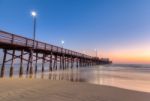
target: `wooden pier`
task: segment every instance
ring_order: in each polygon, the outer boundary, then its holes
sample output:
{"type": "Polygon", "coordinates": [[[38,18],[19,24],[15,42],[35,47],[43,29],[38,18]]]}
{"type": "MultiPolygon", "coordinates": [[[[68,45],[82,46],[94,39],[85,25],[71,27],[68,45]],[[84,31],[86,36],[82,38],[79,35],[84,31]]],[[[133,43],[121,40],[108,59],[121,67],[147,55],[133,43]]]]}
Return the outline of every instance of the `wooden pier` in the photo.
{"type": "Polygon", "coordinates": [[[42,61],[41,73],[45,71],[45,63],[48,63],[49,65],[49,71],[58,70],[56,69],[61,69],[63,70],[68,68],[72,68],[76,67],[76,68],[80,67],[84,67],[101,64],[102,61],[98,58],[93,57],[88,55],[77,52],[67,49],[45,43],[39,41],[24,37],[20,36],[7,32],[0,30],[0,49],[3,49],[3,56],[0,57],[0,58],[4,59],[2,61],[0,76],[3,77],[5,73],[5,66],[7,62],[10,62],[10,73],[9,71],[10,78],[13,74],[14,68],[14,61],[15,59],[19,59],[20,60],[19,64],[20,63],[19,75],[21,76],[25,73],[22,71],[26,71],[26,73],[31,73],[29,74],[35,73],[37,72],[38,62],[39,60],[42,61]],[[28,63],[26,67],[23,67],[24,62],[28,63]],[[7,60],[7,55],[8,55],[12,56],[8,59],[7,60]],[[16,51],[20,53],[16,55],[16,51]],[[42,56],[40,55],[38,54],[42,54],[42,56]]]}

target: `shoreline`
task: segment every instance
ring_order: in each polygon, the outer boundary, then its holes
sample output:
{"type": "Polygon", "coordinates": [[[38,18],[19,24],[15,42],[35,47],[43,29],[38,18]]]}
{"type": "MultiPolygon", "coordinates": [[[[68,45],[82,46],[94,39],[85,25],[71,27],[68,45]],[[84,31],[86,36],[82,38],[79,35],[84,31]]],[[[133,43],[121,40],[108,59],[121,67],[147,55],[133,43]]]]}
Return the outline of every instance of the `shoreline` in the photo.
{"type": "Polygon", "coordinates": [[[0,100],[5,101],[35,101],[33,100],[40,101],[49,101],[47,100],[56,101],[149,101],[150,99],[150,93],[136,91],[119,88],[115,87],[99,85],[96,85],[83,82],[73,82],[61,80],[56,80],[38,79],[34,79],[24,78],[20,79],[8,78],[1,78],[0,81],[0,100]]]}

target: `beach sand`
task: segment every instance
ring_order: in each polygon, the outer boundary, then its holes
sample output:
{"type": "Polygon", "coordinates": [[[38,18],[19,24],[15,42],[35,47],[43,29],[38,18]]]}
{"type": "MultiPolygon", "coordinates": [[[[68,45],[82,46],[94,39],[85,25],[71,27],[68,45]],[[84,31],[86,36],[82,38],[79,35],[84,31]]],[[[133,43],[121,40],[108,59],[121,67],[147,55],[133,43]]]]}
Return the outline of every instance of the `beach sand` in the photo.
{"type": "Polygon", "coordinates": [[[103,86],[85,83],[83,82],[77,82],[61,81],[57,81],[42,79],[12,79],[14,78],[8,79],[0,79],[0,101],[150,101],[150,93],[146,93],[142,92],[128,90],[114,87],[107,86],[103,86]]]}

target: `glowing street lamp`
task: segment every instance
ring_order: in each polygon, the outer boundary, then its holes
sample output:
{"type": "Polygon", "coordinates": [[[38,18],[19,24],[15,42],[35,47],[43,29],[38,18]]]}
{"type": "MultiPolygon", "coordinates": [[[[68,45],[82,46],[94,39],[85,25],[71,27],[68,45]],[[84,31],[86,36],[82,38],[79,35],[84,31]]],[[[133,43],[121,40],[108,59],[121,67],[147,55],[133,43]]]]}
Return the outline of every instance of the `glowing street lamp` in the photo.
{"type": "Polygon", "coordinates": [[[37,14],[35,11],[32,11],[31,14],[34,18],[37,14]]]}

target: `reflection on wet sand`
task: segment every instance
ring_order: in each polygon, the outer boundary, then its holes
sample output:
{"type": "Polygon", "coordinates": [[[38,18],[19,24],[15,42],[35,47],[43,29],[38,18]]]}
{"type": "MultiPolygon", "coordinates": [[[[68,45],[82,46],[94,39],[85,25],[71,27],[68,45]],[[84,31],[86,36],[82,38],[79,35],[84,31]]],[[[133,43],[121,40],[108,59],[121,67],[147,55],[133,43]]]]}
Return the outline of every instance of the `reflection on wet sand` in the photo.
{"type": "Polygon", "coordinates": [[[31,75],[31,74],[24,75],[21,77],[26,78],[33,78],[40,79],[38,78],[42,79],[57,80],[66,80],[74,82],[81,82],[86,81],[84,79],[80,78],[80,69],[78,68],[74,69],[61,70],[57,71],[47,72],[36,73],[31,75]]]}
{"type": "MultiPolygon", "coordinates": [[[[28,74],[20,76],[18,77],[25,78],[34,78],[41,79],[58,80],[65,80],[75,82],[86,82],[99,85],[105,85],[118,87],[133,90],[142,91],[146,92],[150,92],[150,74],[147,72],[139,72],[139,70],[137,71],[133,68],[128,68],[122,67],[124,68],[119,67],[119,68],[108,65],[110,66],[96,66],[84,68],[72,68],[64,70],[60,70],[49,72],[38,72],[34,74],[28,74]]],[[[17,75],[14,75],[14,78],[17,78],[17,75]]]]}

